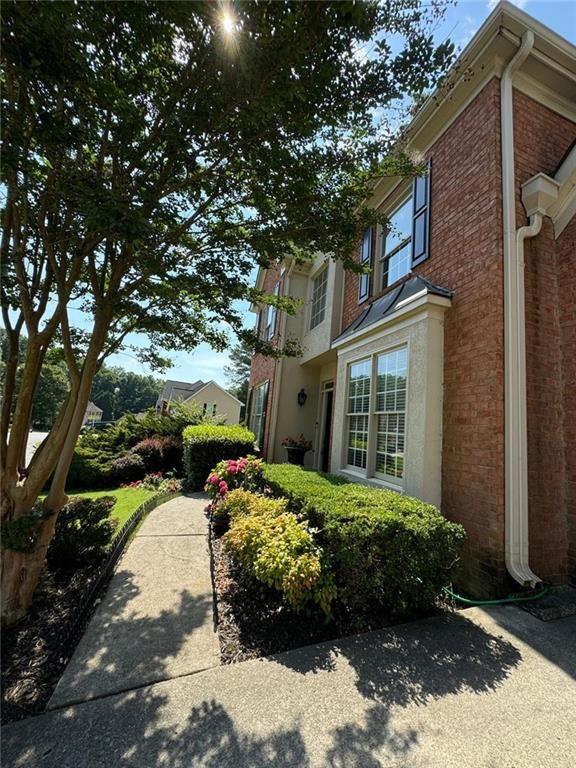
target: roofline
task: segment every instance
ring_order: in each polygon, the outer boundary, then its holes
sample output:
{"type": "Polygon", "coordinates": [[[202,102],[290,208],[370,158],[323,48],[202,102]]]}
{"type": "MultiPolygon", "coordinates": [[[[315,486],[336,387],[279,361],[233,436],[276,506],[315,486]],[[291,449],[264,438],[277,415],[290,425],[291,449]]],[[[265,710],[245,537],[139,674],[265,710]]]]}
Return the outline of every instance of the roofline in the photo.
{"type": "MultiPolygon", "coordinates": [[[[462,64],[474,61],[501,31],[507,16],[518,23],[526,29],[531,29],[535,34],[535,48],[538,49],[538,42],[544,41],[572,60],[576,59],[576,47],[567,40],[528,14],[506,0],[501,0],[484,22],[456,60],[447,74],[447,78],[459,70],[462,64]]],[[[426,100],[411,122],[408,130],[415,133],[421,127],[420,123],[426,122],[429,116],[439,105],[438,96],[443,103],[448,94],[442,94],[444,84],[440,84],[426,100]]],[[[516,34],[518,42],[521,38],[516,34]]],[[[458,82],[463,75],[457,77],[458,82]]]]}
{"type": "MultiPolygon", "coordinates": [[[[407,127],[408,147],[417,140],[419,135],[433,119],[440,108],[445,106],[465,80],[468,72],[475,62],[500,38],[516,45],[520,44],[523,32],[531,29],[535,36],[535,45],[530,55],[546,65],[560,71],[576,84],[576,46],[531,16],[506,0],[502,0],[493,10],[461,53],[436,89],[427,98],[407,127]]],[[[398,182],[398,177],[382,176],[373,184],[368,201],[379,200],[378,205],[386,198],[398,182]],[[384,198],[380,198],[382,186],[385,190],[384,198]]],[[[471,97],[466,94],[461,101],[464,106],[471,97]]],[[[485,80],[481,79],[480,86],[485,85],[485,80]]],[[[442,135],[444,129],[435,136],[442,135]]],[[[500,74],[496,71],[492,76],[500,74]]]]}
{"type": "Polygon", "coordinates": [[[205,385],[195,392],[187,398],[182,402],[188,402],[188,400],[192,399],[200,393],[210,385],[214,385],[227,395],[238,402],[241,406],[245,404],[229,392],[216,382],[213,380],[211,380],[207,382],[206,381],[205,385]]]}
{"type": "Polygon", "coordinates": [[[428,306],[438,307],[442,310],[449,308],[452,302],[450,298],[422,291],[407,299],[392,313],[371,324],[344,337],[335,339],[331,345],[331,349],[339,349],[345,347],[354,342],[369,337],[383,328],[397,324],[399,320],[404,319],[418,312],[428,306]]]}

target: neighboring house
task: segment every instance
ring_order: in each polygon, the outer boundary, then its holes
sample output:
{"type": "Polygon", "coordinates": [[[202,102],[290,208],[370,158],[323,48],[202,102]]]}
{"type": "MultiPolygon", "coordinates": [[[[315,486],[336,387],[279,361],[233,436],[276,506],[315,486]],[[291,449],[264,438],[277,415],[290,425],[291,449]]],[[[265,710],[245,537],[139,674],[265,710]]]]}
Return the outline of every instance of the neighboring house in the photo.
{"type": "Polygon", "coordinates": [[[356,257],[372,268],[369,276],[344,273],[341,264],[319,255],[311,265],[285,261],[259,272],[257,288],[303,298],[305,307],[295,318],[259,306],[259,332],[268,339],[298,336],[304,349],[303,357],[274,360],[256,354],[251,369],[248,422],[256,433],[262,451],[269,461],[285,461],[282,438],[303,434],[315,444],[306,464],[363,482],[414,495],[439,506],[448,518],[463,523],[468,535],[461,582],[476,595],[490,595],[516,583],[576,581],[576,48],[507,2],[498,6],[464,51],[444,88],[427,100],[410,125],[410,148],[424,157],[429,173],[413,181],[383,178],[374,186],[371,204],[386,214],[393,227],[388,237],[380,227],[365,232],[356,257]]]}
{"type": "Polygon", "coordinates": [[[214,381],[204,382],[199,380],[193,383],[168,380],[164,385],[163,389],[159,396],[156,406],[156,411],[163,414],[169,411],[171,403],[194,403],[200,407],[205,415],[223,417],[228,424],[239,424],[240,412],[243,403],[224,389],[214,381]]]}
{"type": "Polygon", "coordinates": [[[90,401],[87,406],[84,418],[83,425],[89,425],[93,424],[102,420],[103,410],[96,405],[90,401]]]}

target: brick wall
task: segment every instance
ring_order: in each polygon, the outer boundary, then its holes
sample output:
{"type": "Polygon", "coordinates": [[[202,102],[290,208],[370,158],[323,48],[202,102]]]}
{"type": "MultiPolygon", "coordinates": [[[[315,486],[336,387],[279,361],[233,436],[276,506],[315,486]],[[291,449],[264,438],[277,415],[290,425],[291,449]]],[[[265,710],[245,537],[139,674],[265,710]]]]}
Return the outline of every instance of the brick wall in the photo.
{"type": "MultiPolygon", "coordinates": [[[[569,463],[574,477],[574,452],[576,448],[574,421],[574,388],[567,385],[567,380],[575,378],[574,334],[576,305],[574,269],[576,260],[574,245],[574,222],[564,232],[560,240],[555,240],[551,221],[545,218],[540,235],[526,242],[525,254],[528,454],[530,553],[531,567],[538,576],[553,583],[565,582],[568,574],[568,542],[570,509],[574,526],[574,496],[570,499],[569,463]]],[[[521,184],[540,171],[552,176],[576,137],[576,125],[519,92],[514,92],[514,100],[516,181],[519,192],[517,202],[517,227],[528,222],[520,197],[521,184]]]]}
{"type": "MultiPolygon", "coordinates": [[[[262,455],[266,458],[268,446],[271,420],[272,406],[274,399],[276,395],[275,380],[278,362],[272,358],[259,354],[253,356],[252,360],[249,387],[251,388],[269,379],[269,384],[263,444],[261,448],[262,455]]],[[[280,278],[280,266],[272,266],[266,272],[263,285],[263,290],[268,293],[273,293],[274,289],[280,278]]]]}
{"type": "MultiPolygon", "coordinates": [[[[499,80],[493,79],[432,147],[428,155],[433,161],[431,196],[431,235],[430,258],[416,268],[416,272],[454,291],[453,305],[445,316],[445,342],[442,491],[444,515],[465,525],[469,536],[461,577],[466,588],[477,594],[484,594],[500,586],[505,575],[502,556],[504,537],[503,414],[503,299],[499,106],[499,80]]],[[[347,273],[344,302],[344,325],[350,323],[364,308],[357,303],[357,276],[347,273]]]]}
{"type": "MultiPolygon", "coordinates": [[[[433,159],[431,206],[431,257],[414,271],[455,292],[452,306],[445,316],[445,343],[442,483],[443,513],[467,527],[468,541],[461,577],[464,586],[479,596],[503,589],[507,581],[504,559],[504,397],[503,290],[499,80],[494,78],[429,150],[428,156],[433,159]]],[[[576,308],[574,225],[555,243],[549,220],[538,238],[526,248],[526,267],[530,528],[533,568],[539,576],[554,581],[565,580],[568,566],[576,580],[576,308]]],[[[552,175],[576,135],[575,125],[522,94],[514,91],[518,227],[527,222],[520,196],[521,184],[540,170],[552,175]]],[[[358,277],[348,273],[345,280],[343,328],[365,308],[357,302],[358,277]]]]}
{"type": "Polygon", "coordinates": [[[562,381],[562,393],[564,424],[564,451],[566,478],[565,482],[566,534],[568,541],[568,578],[576,587],[576,281],[575,277],[576,265],[576,218],[574,218],[557,240],[558,277],[561,339],[562,381]]]}

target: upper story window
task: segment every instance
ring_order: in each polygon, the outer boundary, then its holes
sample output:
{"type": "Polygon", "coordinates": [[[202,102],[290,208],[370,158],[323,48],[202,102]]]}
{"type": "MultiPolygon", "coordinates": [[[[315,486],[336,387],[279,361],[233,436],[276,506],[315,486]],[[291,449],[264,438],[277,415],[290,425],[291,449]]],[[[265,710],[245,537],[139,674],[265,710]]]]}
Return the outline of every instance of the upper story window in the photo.
{"type": "MultiPolygon", "coordinates": [[[[261,312],[265,313],[265,325],[263,322],[264,332],[264,339],[267,341],[271,340],[274,336],[276,332],[277,317],[278,315],[276,307],[268,306],[261,312]]],[[[280,283],[277,283],[274,289],[274,296],[280,296],[280,283]]]]}
{"type": "Polygon", "coordinates": [[[402,277],[410,271],[412,256],[412,196],[409,196],[388,218],[388,232],[382,237],[382,251],[381,255],[382,263],[383,287],[390,285],[402,277]]]}
{"type": "MultiPolygon", "coordinates": [[[[372,228],[370,227],[364,230],[361,248],[360,259],[360,264],[371,266],[372,264],[372,228]]],[[[366,273],[359,276],[359,280],[358,301],[361,302],[368,298],[370,291],[370,273],[366,273]]]]}
{"type": "Polygon", "coordinates": [[[431,167],[429,162],[426,175],[414,178],[412,193],[388,217],[389,226],[388,232],[383,235],[380,259],[380,272],[382,276],[382,288],[386,288],[410,272],[412,268],[426,259],[429,254],[430,171],[431,167]]]}
{"type": "Polygon", "coordinates": [[[326,267],[313,279],[310,321],[310,329],[314,328],[324,320],[326,306],[328,279],[328,267],[326,267]]]}

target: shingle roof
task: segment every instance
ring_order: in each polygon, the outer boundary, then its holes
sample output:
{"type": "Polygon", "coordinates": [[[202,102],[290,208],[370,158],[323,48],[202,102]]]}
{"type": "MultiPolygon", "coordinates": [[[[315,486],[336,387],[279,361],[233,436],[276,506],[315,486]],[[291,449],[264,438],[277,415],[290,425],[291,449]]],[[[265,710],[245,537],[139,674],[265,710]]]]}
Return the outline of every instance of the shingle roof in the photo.
{"type": "Polygon", "coordinates": [[[371,303],[332,343],[337,343],[357,332],[366,328],[390,315],[402,304],[417,294],[423,293],[435,295],[447,298],[452,298],[453,292],[435,284],[419,275],[415,275],[371,303]]]}
{"type": "Polygon", "coordinates": [[[157,403],[159,404],[163,401],[173,401],[182,402],[190,397],[196,392],[206,385],[201,379],[193,383],[171,380],[167,380],[164,385],[163,389],[159,396],[157,403]]]}

